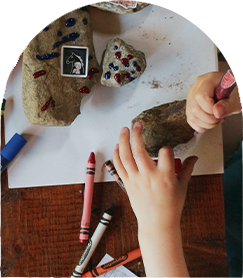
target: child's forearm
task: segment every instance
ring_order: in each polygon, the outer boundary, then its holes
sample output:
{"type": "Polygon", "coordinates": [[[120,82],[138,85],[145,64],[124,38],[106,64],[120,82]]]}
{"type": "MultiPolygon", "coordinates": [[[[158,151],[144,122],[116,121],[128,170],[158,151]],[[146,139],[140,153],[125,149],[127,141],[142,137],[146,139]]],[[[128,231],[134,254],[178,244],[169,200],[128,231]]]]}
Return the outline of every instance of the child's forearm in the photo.
{"type": "Polygon", "coordinates": [[[187,268],[183,251],[182,243],[181,232],[180,226],[168,230],[161,227],[148,226],[145,228],[138,228],[138,237],[139,241],[147,277],[187,277],[189,276],[187,268]]]}

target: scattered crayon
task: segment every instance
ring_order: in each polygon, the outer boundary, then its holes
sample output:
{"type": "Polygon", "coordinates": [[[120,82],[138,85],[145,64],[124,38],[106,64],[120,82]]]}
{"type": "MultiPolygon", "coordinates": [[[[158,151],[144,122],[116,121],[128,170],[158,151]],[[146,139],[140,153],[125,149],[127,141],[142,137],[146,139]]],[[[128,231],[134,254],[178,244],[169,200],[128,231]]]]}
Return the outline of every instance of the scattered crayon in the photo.
{"type": "Polygon", "coordinates": [[[112,218],[114,208],[114,204],[112,204],[104,213],[97,227],[88,243],[78,264],[75,268],[75,269],[71,277],[81,277],[83,272],[85,268],[96,248],[102,236],[110,222],[112,218]]]}
{"type": "Polygon", "coordinates": [[[2,105],[1,108],[1,116],[5,115],[4,114],[5,108],[6,99],[3,99],[2,105]]]}
{"type": "Polygon", "coordinates": [[[95,164],[96,166],[95,157],[95,153],[91,152],[88,160],[86,173],[85,184],[84,196],[83,209],[80,231],[79,240],[82,244],[88,242],[89,236],[90,218],[91,214],[91,210],[93,194],[94,181],[95,171],[95,164]]]}
{"type": "Polygon", "coordinates": [[[109,160],[105,162],[104,165],[108,171],[118,184],[125,193],[127,193],[127,192],[123,183],[123,182],[119,176],[114,166],[110,160],[109,160]]]}

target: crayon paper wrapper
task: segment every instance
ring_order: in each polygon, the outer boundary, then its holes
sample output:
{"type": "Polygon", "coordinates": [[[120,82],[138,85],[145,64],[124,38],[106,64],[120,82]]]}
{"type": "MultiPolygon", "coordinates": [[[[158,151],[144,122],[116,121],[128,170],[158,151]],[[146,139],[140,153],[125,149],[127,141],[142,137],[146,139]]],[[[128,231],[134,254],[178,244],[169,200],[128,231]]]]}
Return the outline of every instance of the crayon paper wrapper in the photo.
{"type": "Polygon", "coordinates": [[[137,5],[138,1],[136,0],[106,0],[104,1],[112,4],[121,6],[126,9],[132,8],[133,9],[137,7],[137,5]]]}

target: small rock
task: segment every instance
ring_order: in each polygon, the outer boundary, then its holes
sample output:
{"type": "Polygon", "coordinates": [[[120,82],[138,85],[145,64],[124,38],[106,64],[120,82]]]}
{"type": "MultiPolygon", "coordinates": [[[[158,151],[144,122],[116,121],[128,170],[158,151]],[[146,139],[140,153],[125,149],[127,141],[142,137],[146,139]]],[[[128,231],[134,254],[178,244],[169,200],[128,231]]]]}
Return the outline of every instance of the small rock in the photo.
{"type": "Polygon", "coordinates": [[[110,87],[112,86],[116,87],[120,87],[132,81],[141,75],[144,71],[146,67],[146,61],[144,53],[140,51],[134,49],[133,46],[127,44],[119,38],[115,37],[109,41],[106,48],[103,60],[101,82],[102,84],[110,87]]]}

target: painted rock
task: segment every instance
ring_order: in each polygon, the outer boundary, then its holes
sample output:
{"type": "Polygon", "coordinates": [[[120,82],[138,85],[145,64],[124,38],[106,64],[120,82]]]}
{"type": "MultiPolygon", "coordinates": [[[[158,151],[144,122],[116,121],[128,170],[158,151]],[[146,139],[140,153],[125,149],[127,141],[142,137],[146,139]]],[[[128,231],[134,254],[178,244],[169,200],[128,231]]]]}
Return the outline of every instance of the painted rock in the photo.
{"type": "Polygon", "coordinates": [[[148,110],[144,111],[132,120],[132,127],[137,122],[141,122],[143,125],[143,133],[142,135],[145,143],[145,147],[151,157],[157,157],[160,148],[164,146],[169,146],[173,148],[178,145],[183,143],[187,143],[194,135],[194,131],[187,122],[186,117],[186,99],[181,101],[176,101],[158,106],[148,110]]]}
{"type": "Polygon", "coordinates": [[[150,4],[136,1],[117,1],[113,0],[115,1],[103,2],[102,2],[90,5],[100,9],[115,13],[123,14],[128,13],[133,13],[139,11],[144,8],[148,6],[150,4]]]}
{"type": "Polygon", "coordinates": [[[135,50],[133,46],[127,44],[119,38],[115,37],[109,41],[106,48],[103,59],[102,67],[101,84],[111,87],[112,86],[116,87],[120,87],[126,84],[131,82],[138,77],[143,73],[146,67],[146,61],[144,53],[140,51],[135,50]]]}
{"type": "Polygon", "coordinates": [[[25,50],[23,56],[22,73],[23,71],[22,84],[22,98],[24,111],[30,123],[39,125],[50,126],[66,126],[71,124],[80,113],[81,99],[91,91],[92,86],[99,82],[101,74],[101,70],[96,58],[94,49],[90,15],[87,10],[77,9],[59,18],[50,24],[34,37],[25,50]]]}

